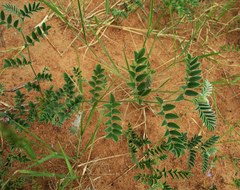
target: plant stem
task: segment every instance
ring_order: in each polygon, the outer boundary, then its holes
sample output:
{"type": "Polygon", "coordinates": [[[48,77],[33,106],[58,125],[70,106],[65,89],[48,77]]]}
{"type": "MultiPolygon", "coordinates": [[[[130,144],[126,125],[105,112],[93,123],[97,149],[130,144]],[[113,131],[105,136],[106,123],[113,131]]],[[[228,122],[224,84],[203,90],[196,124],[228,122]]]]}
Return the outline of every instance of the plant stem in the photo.
{"type": "MultiPolygon", "coordinates": [[[[115,101],[116,102],[120,103],[131,102],[137,102],[137,99],[131,99],[133,100],[129,100],[115,101]]],[[[144,100],[143,99],[143,103],[151,103],[158,104],[160,103],[156,101],[144,100]]],[[[109,101],[100,100],[96,100],[96,102],[110,103],[109,102],[109,101]]],[[[174,99],[171,100],[163,101],[163,103],[172,102],[176,100],[174,99]]],[[[83,102],[91,102],[91,100],[86,100],[83,102]]],[[[192,100],[186,99],[185,100],[192,102],[192,100]]]]}
{"type": "MultiPolygon", "coordinates": [[[[41,87],[39,81],[39,80],[35,71],[32,65],[32,62],[30,65],[33,72],[35,76],[39,86],[41,95],[44,100],[44,97],[42,93],[41,87]]],[[[25,37],[23,33],[22,27],[22,23],[23,23],[21,19],[20,18],[21,22],[20,32],[24,40],[25,44],[27,44],[26,38],[25,37]]],[[[31,60],[29,46],[27,46],[27,48],[29,60],[31,63],[31,60]]]]}
{"type": "Polygon", "coordinates": [[[4,96],[10,103],[13,107],[17,109],[11,101],[4,95],[4,96]]]}

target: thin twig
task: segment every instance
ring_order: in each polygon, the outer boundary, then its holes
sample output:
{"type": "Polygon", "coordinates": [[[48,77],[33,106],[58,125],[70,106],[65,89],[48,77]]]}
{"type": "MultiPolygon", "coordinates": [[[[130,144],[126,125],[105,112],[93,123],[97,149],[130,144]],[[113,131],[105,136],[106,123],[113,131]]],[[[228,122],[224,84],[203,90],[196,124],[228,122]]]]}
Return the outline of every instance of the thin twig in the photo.
{"type": "MultiPolygon", "coordinates": [[[[2,91],[7,92],[13,92],[24,87],[26,85],[23,85],[19,87],[14,87],[14,88],[10,90],[5,90],[5,89],[2,91]]],[[[35,80],[30,83],[33,83],[37,81],[38,80],[35,80]]]]}

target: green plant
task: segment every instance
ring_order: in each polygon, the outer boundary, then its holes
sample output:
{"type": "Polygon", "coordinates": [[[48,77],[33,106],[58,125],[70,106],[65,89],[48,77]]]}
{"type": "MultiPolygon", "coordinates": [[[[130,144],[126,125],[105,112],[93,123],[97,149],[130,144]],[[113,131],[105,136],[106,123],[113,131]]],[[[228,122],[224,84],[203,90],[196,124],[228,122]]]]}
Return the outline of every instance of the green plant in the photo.
{"type": "Polygon", "coordinates": [[[2,150],[1,144],[0,147],[0,177],[1,175],[0,187],[4,187],[4,189],[13,189],[11,190],[22,188],[22,185],[28,181],[29,181],[29,178],[27,178],[23,180],[23,177],[20,177],[13,180],[9,180],[5,181],[5,175],[6,175],[9,170],[10,172],[13,162],[16,161],[20,163],[20,164],[23,163],[24,164],[31,161],[31,159],[27,158],[27,154],[23,155],[22,154],[21,152],[16,155],[16,150],[19,149],[21,150],[24,149],[24,139],[17,137],[16,136],[14,132],[10,130],[3,130],[4,126],[3,123],[0,123],[0,131],[3,131],[3,135],[6,137],[7,137],[9,145],[11,146],[11,151],[4,160],[3,158],[4,150],[2,150]],[[17,143],[15,142],[18,141],[17,143]]]}
{"type": "Polygon", "coordinates": [[[240,188],[240,179],[234,178],[232,178],[233,180],[234,185],[239,188],[240,188]]]}
{"type": "MultiPolygon", "coordinates": [[[[117,107],[121,106],[125,101],[116,100],[114,94],[110,93],[108,100],[103,100],[111,87],[118,78],[117,78],[110,84],[107,83],[108,75],[102,67],[102,64],[97,64],[93,72],[92,80],[88,82],[91,88],[89,92],[91,95],[91,100],[86,100],[83,91],[83,79],[81,74],[80,63],[78,68],[73,68],[73,76],[63,72],[63,76],[65,84],[56,91],[53,85],[42,93],[39,81],[45,81],[52,82],[51,74],[46,73],[50,69],[44,68],[42,72],[36,74],[32,66],[29,47],[34,46],[44,34],[48,35],[48,30],[52,27],[42,23],[42,30],[39,26],[36,32],[31,32],[31,37],[23,35],[22,24],[24,18],[29,16],[33,11],[41,10],[40,5],[34,3],[24,7],[20,12],[16,6],[9,5],[5,5],[5,10],[16,14],[20,20],[21,25],[18,29],[18,20],[12,24],[12,16],[8,16],[7,20],[5,20],[5,13],[1,10],[1,24],[7,24],[7,28],[14,27],[21,33],[25,43],[24,46],[28,50],[29,56],[15,59],[5,59],[4,68],[24,66],[30,65],[35,75],[38,84],[28,82],[25,86],[28,92],[35,91],[41,94],[36,98],[39,103],[38,106],[31,101],[28,102],[29,111],[22,104],[26,101],[25,96],[19,89],[14,97],[15,101],[11,102],[1,88],[3,97],[13,105],[17,113],[8,111],[0,114],[6,123],[13,126],[21,132],[25,131],[41,142],[44,146],[29,140],[19,135],[11,128],[2,127],[1,130],[5,138],[9,143],[12,148],[21,148],[35,163],[18,172],[27,174],[31,177],[35,176],[46,177],[57,177],[65,180],[60,186],[64,188],[72,189],[73,181],[83,176],[76,176],[69,160],[79,158],[85,153],[90,144],[92,148],[99,127],[103,117],[107,118],[105,124],[106,140],[111,138],[118,143],[119,136],[123,134],[123,126],[116,122],[123,120],[119,116],[121,113],[117,107]],[[27,129],[31,127],[30,123],[38,121],[52,124],[61,127],[67,119],[70,119],[74,112],[79,112],[69,133],[76,134],[81,139],[94,114],[99,104],[103,104],[104,110],[100,109],[101,112],[94,133],[85,147],[77,148],[77,152],[76,157],[70,157],[65,154],[60,143],[59,144],[60,151],[58,151],[37,137],[27,129]],[[61,159],[65,161],[69,174],[59,174],[51,173],[41,164],[52,158],[61,159]],[[31,147],[32,143],[46,150],[50,153],[38,161],[35,153],[31,147]],[[84,127],[82,113],[85,104],[91,105],[91,110],[84,127]],[[29,169],[38,164],[44,172],[33,171],[29,169]],[[104,116],[104,111],[108,111],[104,116]]],[[[219,136],[213,135],[210,138],[203,140],[203,136],[194,134],[191,138],[187,133],[180,132],[181,126],[175,121],[180,118],[173,110],[176,106],[173,102],[188,101],[195,105],[195,110],[199,112],[199,116],[208,130],[214,131],[217,122],[215,113],[210,105],[208,98],[212,91],[212,85],[206,78],[203,82],[203,86],[200,93],[198,92],[201,85],[200,80],[202,80],[199,57],[193,57],[189,54],[185,54],[186,70],[185,85],[181,86],[180,93],[177,98],[169,101],[164,101],[161,97],[155,96],[153,100],[147,99],[152,92],[152,88],[153,76],[156,72],[151,67],[149,59],[150,54],[145,57],[146,52],[145,48],[141,48],[138,52],[134,50],[134,59],[130,66],[126,58],[127,67],[125,69],[129,75],[129,79],[124,78],[119,71],[114,63],[108,55],[113,64],[114,69],[107,65],[109,70],[126,80],[126,84],[131,90],[132,99],[128,101],[137,104],[141,106],[150,102],[159,109],[156,115],[162,118],[161,126],[165,128],[165,132],[161,134],[162,138],[159,143],[153,146],[151,141],[147,138],[143,140],[134,130],[129,123],[125,132],[132,162],[142,171],[135,176],[136,180],[149,185],[151,189],[159,187],[166,189],[172,189],[167,182],[167,175],[174,179],[188,179],[191,175],[191,170],[195,165],[195,158],[198,151],[202,157],[202,173],[206,172],[209,166],[209,158],[214,149],[213,145],[219,140],[219,136]],[[187,163],[189,170],[185,171],[167,167],[157,168],[159,163],[168,159],[170,153],[178,158],[181,156],[188,156],[187,163]],[[144,160],[138,160],[138,155],[139,151],[143,156],[144,160]],[[152,170],[153,173],[145,172],[146,168],[152,170]],[[143,152],[143,146],[147,148],[143,152]],[[192,99],[185,98],[192,97],[192,99]]],[[[54,5],[44,2],[53,9],[54,5]]],[[[140,1],[133,1],[139,6],[140,1]]],[[[59,16],[62,15],[55,10],[59,16]]],[[[177,12],[181,15],[183,12],[177,12]]],[[[81,146],[80,142],[77,146],[81,146]]],[[[127,9],[126,4],[124,9],[127,9]]]]}
{"type": "Polygon", "coordinates": [[[119,17],[123,17],[121,18],[126,19],[128,18],[128,14],[131,12],[137,7],[143,10],[144,10],[144,6],[143,3],[139,0],[128,0],[130,1],[123,2],[122,6],[122,10],[118,9],[119,8],[114,8],[110,9],[111,12],[116,21],[119,22],[119,17]]]}
{"type": "Polygon", "coordinates": [[[192,16],[195,12],[194,9],[195,7],[199,7],[199,1],[197,0],[162,0],[164,7],[158,6],[157,4],[157,9],[164,9],[170,5],[172,6],[172,11],[177,13],[179,16],[181,18],[185,16],[190,20],[192,20],[192,16]]]}

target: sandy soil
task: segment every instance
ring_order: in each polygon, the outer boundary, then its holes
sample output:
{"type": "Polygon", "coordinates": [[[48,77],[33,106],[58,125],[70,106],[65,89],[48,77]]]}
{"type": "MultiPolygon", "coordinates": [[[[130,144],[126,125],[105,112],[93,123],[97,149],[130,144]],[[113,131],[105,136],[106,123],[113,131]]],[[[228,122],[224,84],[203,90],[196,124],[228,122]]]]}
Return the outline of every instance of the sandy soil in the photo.
{"type": "MultiPolygon", "coordinates": [[[[135,181],[133,177],[141,170],[135,170],[130,158],[126,140],[123,136],[117,144],[112,140],[104,140],[105,118],[99,128],[91,154],[88,150],[79,161],[71,163],[78,176],[84,174],[84,177],[74,183],[75,189],[87,189],[87,188],[116,190],[123,189],[147,189],[148,186],[135,181]],[[82,166],[77,167],[78,163],[82,166]]],[[[31,48],[31,58],[36,72],[41,72],[44,67],[49,67],[52,74],[54,89],[61,87],[64,83],[62,73],[72,74],[72,68],[78,66],[76,53],[74,48],[76,47],[79,55],[83,78],[90,81],[94,69],[99,61],[84,45],[62,21],[54,15],[46,23],[52,26],[48,36],[31,48]]],[[[184,132],[188,132],[190,136],[201,134],[205,140],[214,134],[221,136],[220,142],[239,139],[239,126],[235,126],[231,136],[229,130],[239,122],[239,96],[240,90],[238,84],[221,86],[216,84],[214,88],[216,101],[216,106],[211,97],[210,102],[217,114],[218,120],[215,132],[209,132],[202,124],[197,112],[194,112],[194,106],[188,102],[176,103],[177,107],[174,112],[180,116],[184,116],[178,122],[184,132]]],[[[237,168],[240,158],[239,141],[230,143],[219,143],[215,146],[229,159],[227,159],[220,153],[215,154],[220,158],[216,161],[214,168],[209,171],[213,176],[209,177],[201,172],[201,158],[198,154],[196,161],[196,167],[191,172],[195,175],[189,180],[173,181],[169,176],[168,183],[176,190],[188,190],[209,189],[214,183],[220,190],[237,189],[231,185],[232,177],[239,178],[239,173],[231,163],[235,159],[237,168]]],[[[119,23],[113,22],[111,27],[105,27],[100,30],[101,40],[113,60],[124,77],[128,77],[127,72],[120,66],[127,66],[124,58],[123,47],[129,61],[133,61],[133,51],[139,51],[143,45],[145,32],[128,31],[126,27],[142,29],[147,29],[146,21],[137,13],[131,13],[128,18],[119,23]]],[[[152,88],[155,89],[168,79],[171,79],[160,91],[170,91],[177,90],[183,84],[185,75],[185,63],[178,63],[171,66],[174,56],[174,38],[160,36],[156,41],[149,59],[153,69],[157,71],[152,88]]],[[[154,144],[163,136],[165,128],[161,127],[162,118],[156,115],[158,109],[148,104],[141,106],[131,103],[125,103],[120,108],[123,117],[121,124],[126,131],[128,121],[134,126],[139,135],[148,137],[154,144]]],[[[69,134],[70,127],[75,118],[73,115],[72,119],[67,120],[59,131],[55,125],[33,122],[30,131],[47,143],[59,150],[58,141],[62,146],[68,156],[75,156],[77,137],[69,134]]],[[[217,56],[213,60],[208,58],[201,59],[203,73],[202,76],[212,82],[228,77],[229,82],[235,80],[231,76],[239,75],[239,53],[232,52],[217,56]]],[[[235,31],[222,35],[213,40],[212,33],[216,34],[222,27],[219,23],[206,38],[209,26],[203,28],[197,36],[195,43],[190,44],[188,51],[195,56],[220,50],[219,46],[231,44],[240,45],[240,31],[235,31]],[[205,41],[205,46],[199,47],[205,41]]],[[[34,75],[29,66],[16,68],[8,68],[1,74],[0,78],[6,89],[13,89],[34,80],[34,75]]],[[[11,48],[20,47],[25,43],[12,27],[3,31],[3,37],[6,47],[0,47],[0,57],[2,69],[4,59],[12,58],[19,50],[3,53],[11,48]]],[[[42,21],[49,12],[49,7],[34,15],[24,23],[24,35],[29,35],[33,28],[42,21]]],[[[160,163],[159,168],[177,168],[181,170],[187,170],[187,158],[183,156],[177,159],[171,154],[168,160],[160,163]]],[[[119,78],[109,92],[114,93],[117,100],[128,100],[130,91],[123,80],[119,78]]],[[[68,169],[63,160],[51,160],[43,164],[51,173],[68,174],[68,169]]],[[[83,137],[83,146],[87,143],[94,132],[100,113],[96,111],[83,137]]],[[[43,186],[39,189],[55,189],[58,182],[58,178],[37,178],[37,184],[43,186]]],[[[96,54],[110,65],[110,61],[100,45],[93,36],[88,36],[88,42],[97,42],[92,47],[96,54]]],[[[193,24],[183,25],[175,31],[186,40],[190,39],[193,31],[193,24]]],[[[149,101],[158,95],[166,100],[176,98],[177,95],[154,93],[148,97],[149,101]]],[[[1,0],[1,4],[8,2],[22,7],[24,3],[31,2],[26,0],[20,1],[13,0],[7,1],[1,0]]],[[[29,93],[23,88],[21,93],[26,93],[27,101],[34,100],[37,93],[29,93]]],[[[84,83],[85,99],[91,99],[89,84],[84,83]]],[[[87,10],[86,15],[92,11],[97,3],[101,4],[97,0],[93,0],[87,10]]],[[[48,152],[33,146],[39,158],[48,152]]],[[[170,21],[170,17],[167,13],[162,20],[160,28],[170,21]]],[[[149,37],[146,47],[148,53],[155,38],[149,37]]],[[[86,105],[83,112],[84,122],[89,113],[90,106],[86,105]]],[[[233,16],[237,14],[234,10],[239,8],[239,4],[236,4],[227,16],[233,16]]],[[[43,91],[51,86],[50,81],[41,83],[43,91]]],[[[12,171],[25,168],[17,163],[13,163],[12,171]]],[[[110,73],[108,85],[116,78],[115,73],[110,73]]],[[[7,97],[12,100],[16,92],[6,92],[7,97]]],[[[23,189],[30,189],[33,184],[29,182],[23,189]]],[[[150,4],[146,4],[146,13],[149,13],[150,4]]],[[[155,22],[161,13],[153,15],[155,22]]],[[[2,96],[0,101],[9,104],[2,96]]],[[[7,145],[4,141],[3,148],[7,151],[7,145]]],[[[38,166],[31,169],[41,171],[38,166]]],[[[26,49],[20,53],[28,54],[26,49]]],[[[166,34],[172,34],[171,28],[166,34]]],[[[31,140],[36,141],[28,135],[31,140]]],[[[240,27],[238,22],[236,27],[240,27]]],[[[64,5],[68,4],[67,0],[64,5]]]]}

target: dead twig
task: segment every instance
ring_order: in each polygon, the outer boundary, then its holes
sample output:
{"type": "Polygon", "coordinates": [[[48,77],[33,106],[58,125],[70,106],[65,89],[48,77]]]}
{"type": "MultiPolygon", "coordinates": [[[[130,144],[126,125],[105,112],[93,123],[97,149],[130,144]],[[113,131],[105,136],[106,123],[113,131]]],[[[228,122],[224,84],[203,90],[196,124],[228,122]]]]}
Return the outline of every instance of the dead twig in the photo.
{"type": "Polygon", "coordinates": [[[6,28],[5,26],[3,29],[0,29],[0,33],[1,45],[3,47],[5,47],[5,44],[4,39],[2,34],[3,32],[6,28]]]}
{"type": "MultiPolygon", "coordinates": [[[[23,85],[19,87],[14,87],[14,88],[10,90],[5,90],[4,88],[3,92],[13,92],[24,87],[26,85],[23,85]]],[[[30,83],[33,83],[37,81],[38,80],[35,80],[30,83]]]]}

